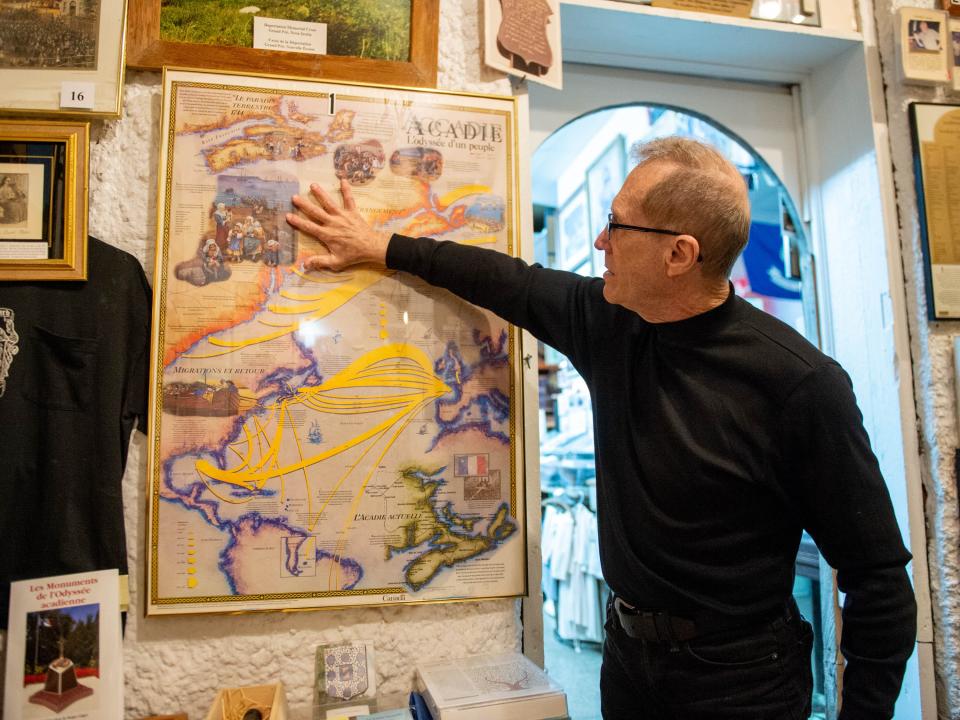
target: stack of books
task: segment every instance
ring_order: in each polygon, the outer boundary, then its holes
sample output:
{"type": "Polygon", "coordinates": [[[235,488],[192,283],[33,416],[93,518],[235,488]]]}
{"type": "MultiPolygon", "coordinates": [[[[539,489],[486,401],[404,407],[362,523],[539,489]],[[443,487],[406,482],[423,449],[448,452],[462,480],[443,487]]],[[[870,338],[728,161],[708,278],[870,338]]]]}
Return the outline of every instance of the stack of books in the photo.
{"type": "Polygon", "coordinates": [[[498,655],[475,656],[454,660],[425,663],[417,666],[417,674],[421,692],[434,720],[561,720],[568,717],[566,697],[562,688],[531,661],[518,652],[498,655]]]}

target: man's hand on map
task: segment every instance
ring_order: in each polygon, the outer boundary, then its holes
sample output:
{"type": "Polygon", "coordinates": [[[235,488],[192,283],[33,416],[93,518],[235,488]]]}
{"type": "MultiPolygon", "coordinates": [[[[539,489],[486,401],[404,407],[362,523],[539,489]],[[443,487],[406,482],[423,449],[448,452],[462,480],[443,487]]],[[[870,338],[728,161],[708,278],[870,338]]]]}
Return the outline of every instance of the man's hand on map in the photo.
{"type": "Polygon", "coordinates": [[[320,241],[326,248],[326,252],[312,256],[303,263],[306,270],[328,270],[338,271],[356,264],[367,263],[385,264],[390,234],[373,229],[357,210],[349,183],[342,179],[340,189],[344,206],[339,206],[327,191],[315,183],[309,187],[314,199],[297,195],[292,198],[293,205],[303,214],[287,213],[286,218],[288,223],[300,231],[320,241]]]}

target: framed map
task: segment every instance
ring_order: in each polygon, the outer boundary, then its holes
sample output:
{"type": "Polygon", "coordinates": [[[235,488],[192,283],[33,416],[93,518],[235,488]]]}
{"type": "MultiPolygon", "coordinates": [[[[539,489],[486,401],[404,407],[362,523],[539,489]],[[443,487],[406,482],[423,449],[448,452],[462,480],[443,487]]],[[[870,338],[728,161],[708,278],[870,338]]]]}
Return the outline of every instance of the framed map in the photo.
{"type": "Polygon", "coordinates": [[[336,80],[422,87],[436,86],[439,15],[439,0],[308,0],[302,3],[271,0],[253,4],[240,0],[128,0],[127,63],[130,67],[155,70],[171,66],[245,72],[260,75],[267,73],[336,80]]]}
{"type": "Polygon", "coordinates": [[[46,113],[107,118],[119,118],[121,111],[124,64],[123,56],[126,13],[126,0],[0,0],[0,71],[6,80],[0,87],[0,108],[5,113],[46,113]]]}
{"type": "Polygon", "coordinates": [[[297,235],[284,220],[292,196],[316,181],[338,195],[339,178],[347,178],[366,217],[386,230],[481,245],[517,255],[517,111],[515,99],[183,71],[164,74],[151,400],[148,614],[421,602],[516,596],[526,591],[519,333],[501,320],[403,273],[360,267],[341,274],[303,271],[301,262],[321,248],[314,240],[297,235]]]}

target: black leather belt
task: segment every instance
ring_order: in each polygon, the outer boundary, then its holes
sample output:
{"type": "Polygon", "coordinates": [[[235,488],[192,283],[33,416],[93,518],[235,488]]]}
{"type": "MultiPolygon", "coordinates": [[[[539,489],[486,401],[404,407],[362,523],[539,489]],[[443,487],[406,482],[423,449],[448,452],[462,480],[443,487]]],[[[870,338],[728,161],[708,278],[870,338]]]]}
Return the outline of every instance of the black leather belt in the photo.
{"type": "Polygon", "coordinates": [[[673,645],[690,640],[700,634],[694,621],[690,619],[671,615],[663,612],[642,610],[629,605],[617,596],[614,600],[613,605],[622,628],[629,637],[654,642],[673,645]]]}
{"type": "Polygon", "coordinates": [[[795,602],[792,598],[778,609],[763,615],[744,617],[719,617],[708,619],[700,618],[696,620],[659,611],[644,610],[631,605],[618,596],[614,596],[613,603],[620,625],[629,637],[673,646],[708,634],[757,626],[781,617],[788,621],[799,614],[795,602]]]}

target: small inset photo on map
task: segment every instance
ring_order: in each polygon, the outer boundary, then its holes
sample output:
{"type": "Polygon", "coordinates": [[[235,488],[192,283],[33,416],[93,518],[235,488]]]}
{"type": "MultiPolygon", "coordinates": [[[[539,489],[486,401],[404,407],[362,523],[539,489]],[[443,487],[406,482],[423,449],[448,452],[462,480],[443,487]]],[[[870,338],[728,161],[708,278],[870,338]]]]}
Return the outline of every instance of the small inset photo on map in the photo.
{"type": "Polygon", "coordinates": [[[501,496],[501,479],[499,470],[491,470],[488,475],[480,476],[467,476],[464,480],[464,499],[468,501],[485,500],[498,500],[501,496]]]}

